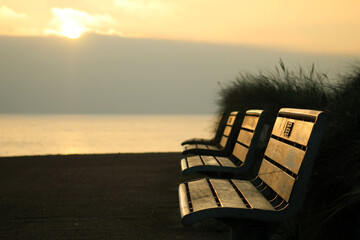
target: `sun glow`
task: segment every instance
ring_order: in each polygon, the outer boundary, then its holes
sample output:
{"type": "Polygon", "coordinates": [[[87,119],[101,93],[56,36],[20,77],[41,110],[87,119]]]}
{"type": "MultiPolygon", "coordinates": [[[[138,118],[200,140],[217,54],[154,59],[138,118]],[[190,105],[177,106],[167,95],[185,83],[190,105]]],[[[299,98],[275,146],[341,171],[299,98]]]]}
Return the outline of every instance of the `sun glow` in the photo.
{"type": "Polygon", "coordinates": [[[84,32],[89,31],[88,27],[89,23],[93,22],[93,18],[89,15],[87,13],[72,9],[63,9],[53,8],[52,11],[54,17],[48,29],[45,29],[45,34],[53,34],[62,36],[67,37],[73,39],[79,38],[84,32]]]}
{"type": "Polygon", "coordinates": [[[86,30],[87,29],[83,26],[82,26],[75,21],[71,19],[67,19],[63,21],[61,25],[61,30],[60,34],[69,38],[75,39],[81,36],[81,34],[85,32],[86,30]]]}

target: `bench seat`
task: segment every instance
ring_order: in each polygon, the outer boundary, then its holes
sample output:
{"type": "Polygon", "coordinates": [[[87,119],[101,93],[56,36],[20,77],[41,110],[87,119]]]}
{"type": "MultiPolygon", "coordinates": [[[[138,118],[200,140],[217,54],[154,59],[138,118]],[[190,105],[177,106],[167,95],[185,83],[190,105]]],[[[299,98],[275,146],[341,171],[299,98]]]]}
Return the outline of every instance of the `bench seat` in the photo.
{"type": "Polygon", "coordinates": [[[191,225],[199,221],[210,218],[219,218],[234,223],[238,221],[251,220],[259,221],[263,224],[285,220],[295,215],[300,209],[305,198],[306,189],[311,176],[311,172],[317,151],[323,135],[327,121],[327,115],[320,111],[284,108],[280,110],[272,131],[270,140],[267,146],[256,178],[250,181],[239,179],[223,179],[205,178],[189,181],[179,185],[179,205],[183,225],[191,225]]]}
{"type": "MultiPolygon", "coordinates": [[[[207,178],[192,181],[180,185],[179,190],[180,208],[181,216],[183,216],[182,221],[183,225],[190,225],[205,218],[231,218],[242,217],[261,221],[268,220],[269,216],[279,210],[266,198],[258,190],[251,181],[235,179],[211,179],[207,178]],[[260,213],[258,214],[254,213],[254,209],[260,213]],[[190,198],[190,203],[188,200],[190,198]]],[[[275,215],[270,218],[276,219],[275,215]]]]}
{"type": "Polygon", "coordinates": [[[213,172],[219,174],[224,173],[234,175],[239,175],[247,171],[253,164],[255,160],[259,141],[265,142],[266,134],[264,130],[265,118],[265,112],[262,110],[247,110],[243,121],[234,147],[231,156],[227,157],[217,156],[201,155],[189,156],[181,159],[181,169],[183,174],[188,174],[198,172],[208,173],[213,172]]]}
{"type": "Polygon", "coordinates": [[[207,155],[230,156],[235,143],[236,137],[238,134],[241,123],[241,118],[240,114],[236,111],[231,112],[228,118],[223,132],[220,140],[219,144],[215,145],[209,144],[200,144],[202,143],[194,144],[187,144],[183,146],[183,150],[182,155],[199,155],[207,155]]]}
{"type": "Polygon", "coordinates": [[[215,146],[219,144],[227,121],[229,116],[229,113],[224,113],[219,117],[218,121],[217,128],[215,135],[212,139],[196,138],[188,139],[182,142],[181,145],[198,144],[204,144],[211,145],[215,146]]]}

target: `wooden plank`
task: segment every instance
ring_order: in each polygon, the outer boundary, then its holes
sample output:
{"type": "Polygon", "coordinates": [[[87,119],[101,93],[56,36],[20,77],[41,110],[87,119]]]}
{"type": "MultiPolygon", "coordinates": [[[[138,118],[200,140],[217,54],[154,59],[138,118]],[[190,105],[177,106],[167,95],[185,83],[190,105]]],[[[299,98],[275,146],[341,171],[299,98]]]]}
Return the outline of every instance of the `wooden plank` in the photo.
{"type": "Polygon", "coordinates": [[[207,179],[201,179],[194,181],[188,182],[189,191],[193,209],[194,212],[197,211],[205,209],[213,208],[217,208],[218,207],[210,188],[206,180],[207,179]]]}
{"type": "Polygon", "coordinates": [[[216,193],[218,197],[220,203],[222,207],[245,208],[246,208],[246,205],[245,205],[236,191],[227,179],[211,179],[210,181],[213,186],[214,190],[216,193]]]}
{"type": "Polygon", "coordinates": [[[252,130],[255,130],[256,127],[258,122],[259,118],[258,116],[245,116],[245,118],[244,119],[241,127],[244,128],[252,130]]]}
{"type": "Polygon", "coordinates": [[[236,118],[236,116],[229,116],[227,123],[227,125],[233,126],[231,125],[233,125],[236,118]]]}
{"type": "Polygon", "coordinates": [[[245,161],[247,154],[247,153],[249,149],[245,147],[238,143],[236,143],[232,154],[242,162],[246,162],[245,161]]]}
{"type": "Polygon", "coordinates": [[[249,147],[250,147],[251,141],[253,136],[253,132],[246,131],[242,129],[241,129],[238,136],[237,141],[244,144],[245,145],[249,147]]]}
{"type": "Polygon", "coordinates": [[[277,117],[276,121],[273,128],[272,134],[274,135],[288,140],[302,145],[307,146],[314,124],[315,123],[298,120],[285,118],[281,117],[277,117]],[[287,135],[286,132],[287,127],[289,130],[288,124],[292,122],[292,126],[290,130],[289,129],[290,133],[291,134],[287,135]]]}
{"type": "Polygon", "coordinates": [[[181,217],[182,217],[190,213],[189,203],[189,199],[188,199],[186,191],[186,187],[184,183],[181,183],[178,190],[179,199],[180,211],[181,217]]]}
{"type": "Polygon", "coordinates": [[[211,145],[207,145],[208,149],[211,150],[220,150],[219,147],[211,145]]]}
{"type": "Polygon", "coordinates": [[[190,145],[185,145],[183,148],[185,152],[185,150],[196,149],[197,147],[197,145],[196,144],[192,144],[190,145]]]}
{"type": "Polygon", "coordinates": [[[289,201],[293,186],[295,182],[295,179],[291,176],[265,159],[263,159],[263,160],[258,173],[260,179],[261,179],[269,186],[280,196],[286,201],[288,202],[289,201]]]}
{"type": "Polygon", "coordinates": [[[208,149],[208,145],[202,144],[196,144],[196,149],[208,149]]]}
{"type": "Polygon", "coordinates": [[[236,167],[236,166],[230,159],[226,157],[222,157],[216,156],[216,159],[223,165],[221,166],[230,167],[236,167]]]}
{"type": "Polygon", "coordinates": [[[237,186],[239,190],[252,208],[267,210],[275,210],[274,208],[264,196],[253,186],[251,182],[243,180],[238,180],[232,179],[233,183],[237,186]]]}
{"type": "Polygon", "coordinates": [[[224,131],[223,135],[228,137],[230,134],[232,127],[230,126],[226,126],[224,130],[224,131]]]}
{"type": "Polygon", "coordinates": [[[228,140],[228,137],[224,136],[221,138],[220,145],[220,146],[224,148],[225,147],[228,140]]]}
{"type": "Polygon", "coordinates": [[[246,115],[259,116],[264,112],[264,110],[260,110],[252,109],[251,110],[247,110],[246,113],[246,115]]]}
{"type": "Polygon", "coordinates": [[[288,117],[293,117],[291,116],[297,117],[301,117],[305,116],[308,117],[310,116],[316,119],[318,116],[318,115],[322,113],[322,111],[312,110],[308,109],[304,109],[286,108],[282,108],[281,110],[280,108],[279,114],[285,114],[290,116],[288,117]]]}
{"type": "Polygon", "coordinates": [[[182,159],[181,160],[181,171],[183,171],[188,168],[187,159],[188,158],[184,158],[182,159]]]}
{"type": "Polygon", "coordinates": [[[269,158],[285,167],[291,171],[296,174],[298,174],[301,164],[305,154],[305,151],[302,150],[290,145],[272,138],[270,138],[265,154],[269,158]]]}
{"type": "Polygon", "coordinates": [[[201,162],[200,156],[196,155],[196,156],[187,157],[188,166],[191,167],[202,165],[203,165],[202,160],[201,162]]]}
{"type": "Polygon", "coordinates": [[[217,160],[216,160],[214,156],[200,156],[204,162],[206,164],[204,165],[220,166],[220,165],[217,160]]]}

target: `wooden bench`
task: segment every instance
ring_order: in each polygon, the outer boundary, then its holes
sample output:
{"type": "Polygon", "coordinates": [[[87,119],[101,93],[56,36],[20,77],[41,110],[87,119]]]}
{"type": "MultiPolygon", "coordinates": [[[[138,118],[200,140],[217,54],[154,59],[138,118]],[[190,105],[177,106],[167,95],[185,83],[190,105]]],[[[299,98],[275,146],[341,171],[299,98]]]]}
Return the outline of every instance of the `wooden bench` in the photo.
{"type": "Polygon", "coordinates": [[[217,129],[215,135],[212,139],[194,138],[186,140],[181,143],[181,145],[198,144],[217,145],[219,144],[227,121],[229,116],[229,113],[224,113],[220,115],[218,120],[217,129]]]}
{"type": "Polygon", "coordinates": [[[181,165],[182,173],[185,175],[198,172],[205,173],[215,173],[219,176],[225,174],[235,175],[240,175],[248,171],[250,167],[252,167],[256,157],[256,153],[259,141],[265,141],[266,135],[264,131],[265,118],[265,114],[263,110],[248,110],[245,115],[231,156],[227,157],[215,156],[198,155],[186,157],[181,160],[181,165]]]}
{"type": "Polygon", "coordinates": [[[182,153],[183,155],[194,154],[201,155],[199,154],[206,155],[211,155],[226,156],[230,156],[235,143],[236,137],[240,128],[241,120],[238,112],[231,112],[229,116],[220,141],[219,145],[201,144],[192,144],[184,145],[184,149],[182,153]]]}
{"type": "Polygon", "coordinates": [[[272,222],[279,222],[294,216],[300,209],[304,200],[314,161],[327,121],[326,114],[320,111],[295,109],[285,109],[280,110],[272,131],[261,165],[256,178],[250,181],[238,179],[217,179],[205,178],[182,183],[179,187],[179,200],[181,217],[183,225],[191,225],[196,222],[210,218],[224,219],[232,228],[233,237],[252,236],[265,233],[264,229],[272,222]],[[256,224],[256,228],[246,228],[251,224],[256,224]]]}

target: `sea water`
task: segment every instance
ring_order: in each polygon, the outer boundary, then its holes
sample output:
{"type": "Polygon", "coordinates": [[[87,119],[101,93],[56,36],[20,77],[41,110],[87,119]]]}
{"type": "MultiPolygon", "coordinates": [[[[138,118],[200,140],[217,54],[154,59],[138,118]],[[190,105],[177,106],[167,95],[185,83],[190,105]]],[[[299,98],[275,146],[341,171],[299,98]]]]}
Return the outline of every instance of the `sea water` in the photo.
{"type": "Polygon", "coordinates": [[[180,143],[185,139],[196,137],[211,138],[214,134],[213,130],[216,117],[212,115],[0,115],[0,156],[44,155],[51,154],[80,154],[103,153],[128,153],[151,152],[178,152],[182,150],[180,143]]]}

